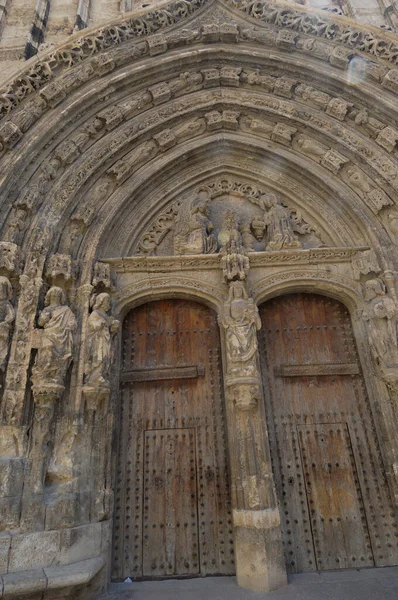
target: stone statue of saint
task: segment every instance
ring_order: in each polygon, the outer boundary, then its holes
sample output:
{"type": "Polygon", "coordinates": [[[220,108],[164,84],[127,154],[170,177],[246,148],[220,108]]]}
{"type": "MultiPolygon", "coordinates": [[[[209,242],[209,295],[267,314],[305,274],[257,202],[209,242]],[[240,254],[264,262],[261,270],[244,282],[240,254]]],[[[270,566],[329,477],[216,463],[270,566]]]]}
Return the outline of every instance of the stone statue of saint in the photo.
{"type": "Polygon", "coordinates": [[[228,365],[228,375],[234,375],[248,377],[252,377],[257,376],[258,372],[257,363],[257,338],[256,331],[261,328],[261,322],[257,308],[248,296],[243,283],[239,281],[235,281],[230,283],[228,298],[224,305],[222,324],[226,331],[226,338],[228,365]]]}
{"type": "Polygon", "coordinates": [[[101,293],[93,298],[93,309],[88,319],[85,360],[84,375],[84,381],[85,385],[97,388],[109,388],[109,377],[111,362],[111,342],[112,336],[119,330],[119,321],[108,315],[111,304],[109,293],[101,293]]]}
{"type": "Polygon", "coordinates": [[[0,276],[0,372],[5,370],[9,347],[11,328],[15,318],[15,311],[11,302],[13,294],[11,284],[7,277],[0,276]]]}
{"type": "Polygon", "coordinates": [[[365,298],[368,302],[368,309],[363,313],[363,318],[368,321],[369,331],[369,339],[371,351],[376,361],[380,366],[382,371],[393,368],[398,368],[397,314],[397,308],[394,300],[391,296],[387,294],[384,282],[379,278],[367,281],[365,285],[365,298]]]}
{"type": "Polygon", "coordinates": [[[63,388],[67,370],[72,360],[73,346],[73,335],[77,326],[75,317],[71,309],[65,305],[65,294],[61,288],[54,286],[48,290],[45,299],[45,307],[41,312],[38,319],[38,325],[42,328],[41,337],[35,362],[32,372],[32,381],[34,386],[39,392],[41,388],[57,387],[63,388]]]}
{"type": "Polygon", "coordinates": [[[269,250],[294,249],[301,248],[302,245],[294,231],[295,231],[291,210],[283,206],[277,196],[272,193],[268,193],[261,196],[260,202],[265,211],[264,216],[264,222],[267,227],[268,235],[268,243],[266,249],[269,250]]]}
{"type": "Polygon", "coordinates": [[[213,226],[209,218],[208,206],[209,196],[207,191],[201,190],[191,204],[188,214],[182,209],[176,219],[176,232],[174,238],[174,249],[176,254],[208,254],[217,252],[217,238],[212,232],[213,226]]]}

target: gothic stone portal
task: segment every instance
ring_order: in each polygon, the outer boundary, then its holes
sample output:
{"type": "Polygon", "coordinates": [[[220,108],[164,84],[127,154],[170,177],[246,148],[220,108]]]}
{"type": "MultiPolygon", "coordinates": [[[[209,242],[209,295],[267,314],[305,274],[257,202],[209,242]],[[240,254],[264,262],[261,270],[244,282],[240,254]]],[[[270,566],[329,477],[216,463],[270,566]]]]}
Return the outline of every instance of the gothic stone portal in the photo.
{"type": "Polygon", "coordinates": [[[219,330],[214,312],[205,306],[187,300],[161,300],[143,305],[129,313],[124,321],[123,332],[121,441],[120,445],[119,480],[117,484],[113,568],[113,578],[157,578],[234,573],[235,567],[227,460],[227,444],[220,351],[219,330]]]}
{"type": "Polygon", "coordinates": [[[390,565],[397,564],[397,544],[394,514],[371,412],[362,377],[348,311],[336,300],[309,294],[293,294],[269,301],[260,308],[263,326],[260,332],[260,349],[273,468],[282,521],[282,530],[287,568],[291,572],[390,565]]]}

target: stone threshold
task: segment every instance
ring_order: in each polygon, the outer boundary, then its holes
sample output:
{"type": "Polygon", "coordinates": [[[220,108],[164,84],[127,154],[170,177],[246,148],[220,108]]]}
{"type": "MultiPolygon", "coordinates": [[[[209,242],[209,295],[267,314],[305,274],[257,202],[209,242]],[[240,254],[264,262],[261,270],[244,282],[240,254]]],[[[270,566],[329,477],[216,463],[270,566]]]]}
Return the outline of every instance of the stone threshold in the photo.
{"type": "Polygon", "coordinates": [[[70,588],[83,585],[89,583],[98,572],[105,566],[106,560],[105,556],[99,556],[97,557],[66,565],[12,573],[0,576],[0,598],[10,599],[12,598],[42,593],[48,590],[54,590],[64,588],[70,588]]]}

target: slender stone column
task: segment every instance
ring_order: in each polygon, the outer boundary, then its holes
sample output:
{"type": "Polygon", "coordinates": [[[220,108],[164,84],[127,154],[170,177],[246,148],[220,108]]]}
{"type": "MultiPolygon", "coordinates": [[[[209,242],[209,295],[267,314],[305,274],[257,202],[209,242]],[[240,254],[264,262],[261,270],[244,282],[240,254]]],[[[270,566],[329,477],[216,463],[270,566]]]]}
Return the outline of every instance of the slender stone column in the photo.
{"type": "MultiPolygon", "coordinates": [[[[237,575],[238,584],[242,587],[256,591],[269,591],[285,585],[287,581],[280,526],[280,517],[273,480],[258,357],[257,332],[261,325],[257,307],[248,296],[245,284],[242,280],[228,281],[229,291],[220,320],[224,333],[226,367],[225,372],[227,416],[231,467],[231,482],[237,575]]],[[[245,273],[241,269],[240,277],[245,279],[245,273]]]]}

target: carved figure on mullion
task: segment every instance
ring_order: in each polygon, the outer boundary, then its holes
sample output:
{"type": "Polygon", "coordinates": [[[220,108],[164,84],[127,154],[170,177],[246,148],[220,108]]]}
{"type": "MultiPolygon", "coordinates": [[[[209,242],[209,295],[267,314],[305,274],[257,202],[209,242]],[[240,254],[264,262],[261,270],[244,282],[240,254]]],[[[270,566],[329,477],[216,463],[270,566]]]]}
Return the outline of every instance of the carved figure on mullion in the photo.
{"type": "Polygon", "coordinates": [[[261,328],[261,322],[257,308],[251,298],[249,298],[243,282],[238,281],[230,282],[228,298],[224,305],[222,318],[221,322],[226,331],[227,363],[227,376],[254,377],[258,377],[257,356],[257,336],[256,332],[261,328]]]}
{"type": "Polygon", "coordinates": [[[213,225],[209,219],[208,203],[209,197],[207,191],[201,190],[191,204],[187,216],[186,211],[181,210],[176,219],[176,226],[174,240],[174,248],[175,254],[209,254],[217,252],[217,237],[212,233],[213,225]]]}
{"type": "Polygon", "coordinates": [[[93,309],[88,319],[85,361],[84,372],[84,383],[86,387],[98,389],[109,389],[109,380],[111,361],[111,343],[113,335],[119,330],[119,321],[108,314],[111,306],[111,301],[109,293],[101,293],[92,298],[93,309]]]}
{"type": "Polygon", "coordinates": [[[37,355],[32,372],[33,391],[40,393],[47,391],[59,394],[63,391],[65,378],[69,366],[72,360],[73,350],[73,338],[77,325],[74,313],[65,303],[65,293],[60,287],[52,286],[45,296],[45,307],[41,312],[38,319],[38,324],[41,329],[37,355]]]}
{"type": "Polygon", "coordinates": [[[264,209],[264,223],[267,228],[268,238],[267,250],[297,249],[303,247],[295,232],[304,233],[299,226],[299,217],[293,217],[291,210],[283,206],[278,196],[272,193],[261,195],[260,203],[264,209]]]}
{"type": "Polygon", "coordinates": [[[386,287],[382,279],[378,278],[367,281],[365,285],[365,298],[368,302],[368,308],[363,314],[363,318],[368,321],[369,333],[369,339],[371,351],[376,362],[380,367],[383,376],[387,376],[388,373],[392,374],[393,369],[396,373],[398,379],[398,351],[397,328],[397,308],[395,300],[386,292],[386,287]]]}
{"type": "Polygon", "coordinates": [[[0,372],[4,372],[6,367],[7,358],[9,349],[11,329],[15,318],[15,311],[11,302],[13,294],[11,284],[8,278],[1,276],[0,279],[0,372]]]}

